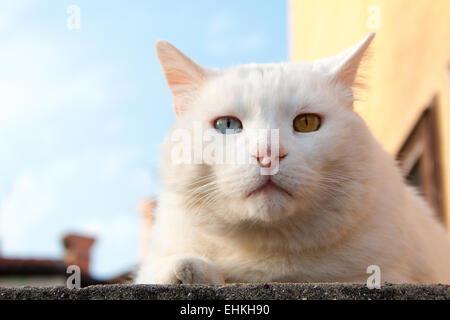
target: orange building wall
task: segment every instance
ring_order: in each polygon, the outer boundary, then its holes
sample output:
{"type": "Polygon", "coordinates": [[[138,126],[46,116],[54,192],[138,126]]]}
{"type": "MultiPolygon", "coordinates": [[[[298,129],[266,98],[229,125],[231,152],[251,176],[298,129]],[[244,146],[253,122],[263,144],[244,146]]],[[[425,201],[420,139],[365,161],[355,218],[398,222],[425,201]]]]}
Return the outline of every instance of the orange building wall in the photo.
{"type": "Polygon", "coordinates": [[[288,5],[290,21],[290,54],[292,60],[311,60],[336,54],[362,39],[366,35],[374,30],[377,34],[372,47],[372,57],[364,69],[369,89],[362,95],[363,101],[356,103],[355,108],[364,117],[374,134],[389,152],[396,154],[423,111],[430,103],[434,95],[438,96],[438,111],[440,115],[440,137],[442,144],[442,161],[444,173],[444,203],[448,229],[450,230],[450,94],[449,76],[450,48],[450,0],[291,0],[288,5]]]}

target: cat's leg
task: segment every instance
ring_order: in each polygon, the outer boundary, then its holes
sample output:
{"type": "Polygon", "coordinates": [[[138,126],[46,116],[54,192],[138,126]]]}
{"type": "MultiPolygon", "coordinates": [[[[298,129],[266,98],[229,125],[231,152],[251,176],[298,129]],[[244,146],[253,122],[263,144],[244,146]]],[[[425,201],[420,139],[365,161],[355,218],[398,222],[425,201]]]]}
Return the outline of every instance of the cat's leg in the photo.
{"type": "Polygon", "coordinates": [[[140,267],[135,281],[136,283],[157,284],[225,284],[224,278],[216,265],[207,259],[197,255],[183,254],[160,258],[150,258],[140,267]]]}

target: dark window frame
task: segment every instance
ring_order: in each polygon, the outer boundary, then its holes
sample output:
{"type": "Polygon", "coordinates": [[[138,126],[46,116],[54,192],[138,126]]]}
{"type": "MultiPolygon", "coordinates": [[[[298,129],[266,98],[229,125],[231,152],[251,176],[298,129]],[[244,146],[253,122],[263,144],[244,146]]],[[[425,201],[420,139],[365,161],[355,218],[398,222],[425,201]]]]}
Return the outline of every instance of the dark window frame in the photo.
{"type": "Polygon", "coordinates": [[[418,163],[421,179],[421,191],[428,204],[432,207],[438,219],[443,223],[445,219],[443,197],[441,155],[439,131],[439,123],[437,98],[435,96],[429,105],[424,111],[406,140],[397,157],[401,169],[404,176],[407,178],[418,163]]]}

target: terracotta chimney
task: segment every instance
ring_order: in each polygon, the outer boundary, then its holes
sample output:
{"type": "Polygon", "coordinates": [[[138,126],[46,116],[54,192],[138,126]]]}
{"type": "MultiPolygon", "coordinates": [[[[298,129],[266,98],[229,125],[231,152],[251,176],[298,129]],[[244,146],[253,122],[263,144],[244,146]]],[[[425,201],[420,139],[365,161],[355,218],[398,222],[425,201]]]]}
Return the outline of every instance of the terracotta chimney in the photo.
{"type": "Polygon", "coordinates": [[[141,213],[142,218],[141,229],[140,241],[139,252],[139,257],[141,261],[144,259],[148,252],[150,233],[151,226],[153,225],[154,219],[154,211],[156,207],[156,201],[152,199],[144,199],[140,204],[139,210],[141,213]]]}
{"type": "Polygon", "coordinates": [[[96,239],[92,238],[74,234],[69,234],[64,236],[63,240],[65,251],[64,261],[66,265],[76,265],[80,267],[81,271],[84,275],[89,275],[90,259],[90,252],[91,248],[96,239]]]}

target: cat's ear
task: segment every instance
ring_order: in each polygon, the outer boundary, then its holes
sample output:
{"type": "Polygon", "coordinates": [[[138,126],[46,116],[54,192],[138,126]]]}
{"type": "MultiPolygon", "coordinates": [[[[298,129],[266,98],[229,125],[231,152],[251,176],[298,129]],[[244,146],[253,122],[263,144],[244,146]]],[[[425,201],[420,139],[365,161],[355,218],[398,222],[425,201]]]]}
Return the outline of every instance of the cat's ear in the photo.
{"type": "Polygon", "coordinates": [[[212,75],[213,71],[199,65],[186,56],[179,50],[168,42],[162,40],[156,41],[156,52],[161,65],[168,84],[174,98],[174,106],[176,115],[179,115],[183,110],[185,105],[192,96],[195,91],[206,81],[208,77],[212,75]]]}
{"type": "Polygon", "coordinates": [[[366,54],[369,47],[376,33],[371,33],[362,40],[356,44],[345,51],[336,56],[332,58],[333,63],[333,67],[332,72],[333,80],[347,87],[352,87],[355,83],[356,78],[360,64],[366,54]]]}

